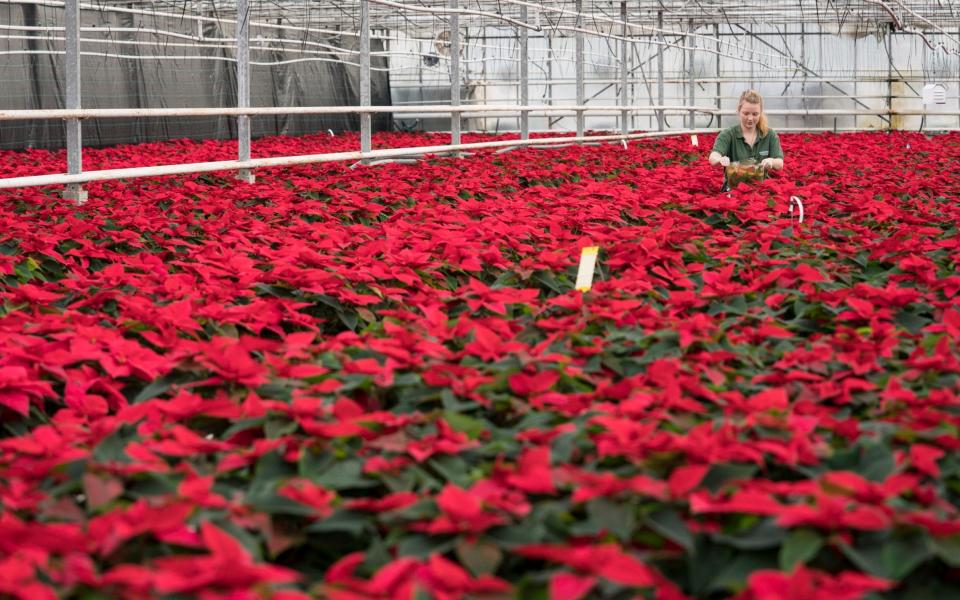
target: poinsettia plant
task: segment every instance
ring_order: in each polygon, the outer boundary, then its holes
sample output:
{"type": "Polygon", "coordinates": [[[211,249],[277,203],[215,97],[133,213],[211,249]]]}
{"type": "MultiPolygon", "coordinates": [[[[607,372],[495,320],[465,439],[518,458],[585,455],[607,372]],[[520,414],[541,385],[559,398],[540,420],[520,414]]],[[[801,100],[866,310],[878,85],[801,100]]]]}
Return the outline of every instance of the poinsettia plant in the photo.
{"type": "MultiPolygon", "coordinates": [[[[253,184],[240,184],[228,173],[93,183],[82,208],[60,201],[57,189],[18,189],[0,195],[0,595],[18,598],[532,598],[737,598],[741,600],[960,596],[960,234],[960,173],[944,166],[960,160],[960,134],[784,134],[787,168],[763,181],[719,193],[722,176],[685,137],[612,146],[521,150],[375,166],[326,164],[264,169],[253,184]],[[581,248],[601,247],[594,287],[584,294],[573,289],[581,248]],[[806,207],[802,224],[789,209],[793,195],[806,207]]],[[[227,159],[236,153],[232,143],[175,141],[85,152],[85,169],[227,159]]],[[[354,149],[356,136],[259,139],[255,155],[303,154],[354,149]]],[[[64,170],[64,154],[35,151],[3,152],[0,175],[8,177],[64,170]]],[[[379,148],[443,143],[443,135],[381,134],[379,148]]]]}

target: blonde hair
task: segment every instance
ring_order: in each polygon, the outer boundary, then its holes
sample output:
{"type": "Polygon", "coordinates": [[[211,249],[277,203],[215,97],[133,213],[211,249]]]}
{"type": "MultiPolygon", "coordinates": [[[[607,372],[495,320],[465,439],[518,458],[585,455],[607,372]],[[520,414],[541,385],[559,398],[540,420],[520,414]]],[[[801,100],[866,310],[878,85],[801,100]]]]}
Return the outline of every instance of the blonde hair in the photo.
{"type": "Polygon", "coordinates": [[[742,93],[739,99],[737,107],[738,114],[744,102],[760,105],[760,116],[758,120],[757,127],[762,137],[765,136],[769,129],[767,117],[763,110],[763,97],[755,90],[747,90],[742,93]]]}

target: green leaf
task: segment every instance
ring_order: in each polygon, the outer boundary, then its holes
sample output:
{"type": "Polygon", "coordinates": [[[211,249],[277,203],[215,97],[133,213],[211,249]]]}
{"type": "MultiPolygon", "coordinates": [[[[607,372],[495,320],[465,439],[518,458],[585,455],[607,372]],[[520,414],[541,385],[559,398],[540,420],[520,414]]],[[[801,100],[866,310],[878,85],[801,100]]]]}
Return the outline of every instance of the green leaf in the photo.
{"type": "Polygon", "coordinates": [[[558,294],[562,294],[566,291],[557,281],[553,274],[548,271],[537,271],[534,276],[536,280],[552,291],[558,294]]]}
{"type": "Polygon", "coordinates": [[[279,480],[291,477],[295,474],[295,470],[292,464],[286,462],[282,456],[276,451],[271,451],[261,456],[256,464],[255,473],[251,486],[265,486],[273,483],[279,480]]]}
{"type": "Polygon", "coordinates": [[[356,329],[358,321],[358,315],[354,312],[338,312],[337,314],[339,319],[348,329],[352,331],[356,329]]]}
{"type": "Polygon", "coordinates": [[[901,310],[895,317],[895,322],[904,327],[910,334],[917,334],[921,333],[924,327],[929,324],[930,321],[912,312],[905,310],[901,310]]]}
{"type": "Polygon", "coordinates": [[[703,480],[701,485],[706,488],[715,493],[725,484],[731,481],[749,479],[753,477],[758,470],[757,464],[744,464],[725,463],[712,465],[703,480]]]}
{"type": "Polygon", "coordinates": [[[504,526],[491,529],[487,533],[488,537],[497,542],[502,546],[507,547],[517,546],[544,541],[547,535],[547,531],[543,524],[534,520],[528,518],[515,525],[504,526]]]}
{"type": "Polygon", "coordinates": [[[288,403],[292,401],[293,387],[285,380],[278,380],[260,385],[256,391],[259,396],[264,399],[270,399],[279,400],[288,403]]]}
{"type": "Polygon", "coordinates": [[[259,511],[272,515],[292,515],[305,517],[316,516],[316,510],[312,507],[277,494],[274,486],[257,486],[251,485],[250,491],[246,497],[245,504],[259,511]]]}
{"type": "Polygon", "coordinates": [[[369,573],[374,573],[384,566],[390,563],[393,559],[390,547],[386,541],[378,535],[374,535],[368,545],[365,554],[365,558],[362,564],[363,571],[369,573]]]}
{"type": "Polygon", "coordinates": [[[331,532],[346,533],[354,537],[360,537],[366,532],[372,530],[372,519],[369,515],[359,512],[347,510],[338,510],[325,519],[316,522],[307,527],[306,531],[313,532],[331,532]]]}
{"type": "Polygon", "coordinates": [[[411,372],[397,374],[394,378],[393,387],[417,386],[421,385],[421,378],[419,374],[411,372]]]}
{"type": "Polygon", "coordinates": [[[732,560],[721,565],[714,576],[707,585],[706,592],[710,593],[719,591],[737,593],[746,587],[746,581],[753,572],[762,569],[772,569],[776,567],[776,561],[769,552],[743,552],[734,556],[732,560]]]}
{"type": "Polygon", "coordinates": [[[786,537],[786,531],[777,525],[774,519],[764,519],[744,533],[736,535],[717,534],[713,536],[716,541],[743,550],[756,550],[776,548],[781,545],[786,537]]]}
{"type": "Polygon", "coordinates": [[[561,464],[569,462],[571,460],[576,444],[577,431],[571,431],[560,435],[554,438],[551,444],[551,462],[555,464],[561,464]]]}
{"type": "Polygon", "coordinates": [[[936,556],[940,558],[943,562],[952,567],[960,567],[960,535],[951,535],[953,536],[941,537],[929,536],[929,542],[930,548],[936,556]]]}
{"type": "Polygon", "coordinates": [[[114,462],[127,464],[133,461],[126,453],[125,449],[128,443],[140,439],[135,430],[132,426],[124,424],[111,434],[103,439],[94,449],[92,454],[95,461],[103,463],[112,463],[114,462]]]}
{"type": "Polygon", "coordinates": [[[443,411],[443,419],[455,430],[466,434],[472,439],[477,439],[485,430],[490,429],[488,425],[481,421],[463,414],[447,410],[443,411]]]}
{"type": "Polygon", "coordinates": [[[646,516],[645,521],[649,527],[662,536],[674,542],[682,547],[689,552],[692,552],[694,548],[694,539],[686,523],[678,512],[673,509],[665,509],[650,514],[646,516]]]}
{"type": "Polygon", "coordinates": [[[476,403],[472,401],[462,401],[458,400],[455,394],[448,388],[443,388],[440,393],[440,397],[445,411],[450,412],[465,411],[477,407],[476,403]]]}
{"type": "Polygon", "coordinates": [[[476,577],[487,574],[493,574],[499,566],[503,559],[503,553],[497,545],[481,538],[473,541],[461,538],[455,549],[456,554],[461,563],[467,567],[476,577]]]}
{"type": "Polygon", "coordinates": [[[127,494],[134,497],[154,497],[169,494],[176,494],[178,486],[178,480],[167,474],[148,472],[139,475],[135,478],[127,481],[126,490],[127,494]]]}
{"type": "Polygon", "coordinates": [[[547,577],[535,578],[527,576],[522,580],[518,584],[515,591],[515,596],[516,600],[549,600],[550,598],[548,589],[545,583],[547,577]]]}
{"type": "Polygon", "coordinates": [[[808,529],[798,529],[790,532],[780,549],[779,556],[779,566],[782,571],[792,571],[797,564],[806,563],[816,556],[824,542],[822,537],[815,531],[808,529]]]}
{"type": "Polygon", "coordinates": [[[397,545],[397,551],[400,556],[412,556],[423,559],[427,558],[432,554],[443,554],[453,549],[456,544],[456,538],[451,538],[445,539],[441,537],[430,536],[419,534],[412,534],[404,537],[397,545]]]}
{"type": "Polygon", "coordinates": [[[328,452],[317,452],[305,447],[302,452],[298,464],[298,474],[309,479],[314,480],[331,467],[336,460],[332,453],[328,452]]]}
{"type": "Polygon", "coordinates": [[[876,576],[896,580],[904,578],[918,566],[931,557],[932,553],[924,534],[915,532],[909,534],[893,535],[881,543],[872,540],[864,541],[855,546],[841,543],[840,548],[844,555],[860,569],[876,576]]]}
{"type": "Polygon", "coordinates": [[[264,423],[263,430],[267,439],[278,439],[293,433],[299,428],[299,423],[294,420],[288,420],[284,418],[270,418],[264,423]]]}
{"type": "Polygon", "coordinates": [[[430,499],[423,499],[413,504],[403,508],[378,514],[377,518],[379,522],[389,527],[400,527],[412,521],[421,521],[434,518],[440,513],[434,501],[430,499]]]}
{"type": "Polygon", "coordinates": [[[699,598],[713,597],[714,592],[725,592],[724,597],[730,593],[735,593],[743,588],[749,575],[758,569],[776,569],[776,556],[770,551],[741,551],[725,545],[715,543],[706,536],[698,536],[694,550],[687,555],[687,562],[690,575],[690,585],[693,596],[699,598]]]}
{"type": "Polygon", "coordinates": [[[314,479],[315,482],[329,489],[335,490],[374,487],[380,484],[376,481],[365,477],[362,472],[363,460],[355,457],[334,462],[332,466],[314,479]]]}
{"type": "Polygon", "coordinates": [[[256,560],[263,560],[259,541],[242,527],[238,525],[228,518],[215,520],[215,525],[222,529],[236,539],[251,555],[256,560]]]}
{"type": "Polygon", "coordinates": [[[616,503],[606,498],[597,498],[588,502],[586,507],[589,520],[600,529],[609,532],[622,541],[629,540],[633,535],[636,523],[635,512],[633,506],[629,504],[616,503]]]}
{"type": "Polygon", "coordinates": [[[142,389],[133,399],[132,403],[136,404],[159,396],[168,391],[174,384],[177,378],[166,376],[153,381],[142,389]]]}
{"type": "Polygon", "coordinates": [[[227,440],[238,433],[253,428],[259,428],[263,426],[267,418],[262,416],[254,418],[235,421],[230,427],[221,433],[221,439],[227,440]]]}
{"type": "Polygon", "coordinates": [[[290,288],[261,283],[257,283],[252,288],[262,295],[269,295],[274,297],[287,299],[288,298],[295,298],[296,296],[290,288]]]}
{"type": "Polygon", "coordinates": [[[470,468],[466,461],[459,456],[451,455],[437,455],[430,458],[427,463],[448,481],[465,488],[470,486],[472,482],[470,475],[470,468]]]}
{"type": "Polygon", "coordinates": [[[884,481],[894,472],[896,465],[891,447],[883,441],[879,443],[865,444],[861,452],[859,468],[856,470],[860,475],[871,481],[878,482],[884,481]]]}

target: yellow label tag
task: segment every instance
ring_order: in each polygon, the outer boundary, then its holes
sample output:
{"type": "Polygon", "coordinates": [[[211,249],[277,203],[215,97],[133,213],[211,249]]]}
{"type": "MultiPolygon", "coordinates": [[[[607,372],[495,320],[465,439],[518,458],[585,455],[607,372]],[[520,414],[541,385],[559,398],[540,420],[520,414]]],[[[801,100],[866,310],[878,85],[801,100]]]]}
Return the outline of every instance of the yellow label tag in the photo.
{"type": "Polygon", "coordinates": [[[697,135],[693,134],[695,135],[691,135],[691,142],[694,147],[698,147],[698,139],[697,135]]]}
{"type": "Polygon", "coordinates": [[[593,278],[599,246],[583,247],[581,254],[575,287],[579,291],[584,292],[589,291],[592,287],[593,278]]]}

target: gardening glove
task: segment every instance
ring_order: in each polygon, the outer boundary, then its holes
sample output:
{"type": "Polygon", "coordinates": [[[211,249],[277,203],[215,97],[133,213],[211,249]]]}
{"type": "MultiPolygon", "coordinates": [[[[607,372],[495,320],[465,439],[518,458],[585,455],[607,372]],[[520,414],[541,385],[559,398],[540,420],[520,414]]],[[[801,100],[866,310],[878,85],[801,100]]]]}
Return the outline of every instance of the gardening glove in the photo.
{"type": "Polygon", "coordinates": [[[731,161],[729,157],[725,156],[724,156],[720,158],[719,163],[722,167],[726,167],[730,165],[731,161]]]}

